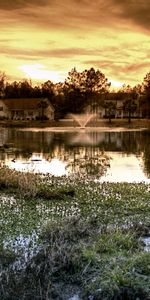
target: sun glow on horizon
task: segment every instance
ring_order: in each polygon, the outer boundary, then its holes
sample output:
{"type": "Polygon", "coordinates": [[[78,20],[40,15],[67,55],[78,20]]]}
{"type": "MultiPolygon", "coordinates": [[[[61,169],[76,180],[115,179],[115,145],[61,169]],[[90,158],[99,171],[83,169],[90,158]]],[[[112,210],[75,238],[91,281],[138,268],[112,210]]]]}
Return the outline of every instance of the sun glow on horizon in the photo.
{"type": "Polygon", "coordinates": [[[117,89],[121,88],[121,87],[125,84],[121,82],[116,80],[110,79],[111,85],[111,87],[117,89]]]}
{"type": "Polygon", "coordinates": [[[25,76],[34,80],[50,80],[55,83],[61,81],[61,72],[49,70],[47,70],[45,66],[41,64],[36,64],[26,65],[26,64],[18,67],[19,70],[24,71],[22,72],[26,75],[25,76]]]}

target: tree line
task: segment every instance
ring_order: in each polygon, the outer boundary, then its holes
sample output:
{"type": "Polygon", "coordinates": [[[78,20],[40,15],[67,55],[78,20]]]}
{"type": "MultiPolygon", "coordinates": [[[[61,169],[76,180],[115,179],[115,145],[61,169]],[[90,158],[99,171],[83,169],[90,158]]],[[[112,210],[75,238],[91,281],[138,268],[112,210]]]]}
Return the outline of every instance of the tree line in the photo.
{"type": "Polygon", "coordinates": [[[150,118],[150,72],[145,75],[142,83],[132,87],[129,85],[123,85],[118,91],[114,92],[110,91],[111,84],[106,77],[100,70],[96,70],[93,68],[79,72],[74,67],[68,74],[68,76],[64,82],[54,83],[50,80],[47,81],[38,85],[33,85],[31,81],[27,80],[8,82],[5,73],[0,72],[0,98],[6,99],[11,98],[47,98],[51,102],[55,109],[55,117],[59,119],[64,117],[67,113],[82,113],[88,106],[94,112],[99,107],[104,107],[107,112],[107,116],[111,119],[114,110],[116,109],[114,100],[122,100],[123,102],[124,110],[128,112],[129,118],[129,122],[131,116],[137,109],[141,110],[141,116],[143,117],[150,118]]]}

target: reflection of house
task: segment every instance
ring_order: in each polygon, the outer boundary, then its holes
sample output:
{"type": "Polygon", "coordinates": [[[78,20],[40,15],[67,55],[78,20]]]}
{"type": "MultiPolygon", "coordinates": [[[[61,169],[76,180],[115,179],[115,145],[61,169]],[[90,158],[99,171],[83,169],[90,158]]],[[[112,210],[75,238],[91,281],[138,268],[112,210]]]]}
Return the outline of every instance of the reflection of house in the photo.
{"type": "Polygon", "coordinates": [[[3,118],[15,120],[33,120],[41,118],[41,114],[43,114],[43,118],[51,120],[55,119],[54,118],[54,109],[50,102],[49,103],[48,99],[42,98],[22,98],[20,99],[0,99],[0,116],[1,120],[3,118]],[[43,102],[45,105],[42,109],[43,102]]]}
{"type": "Polygon", "coordinates": [[[8,129],[6,128],[0,128],[0,147],[1,147],[5,144],[7,143],[8,137],[8,129]]]}

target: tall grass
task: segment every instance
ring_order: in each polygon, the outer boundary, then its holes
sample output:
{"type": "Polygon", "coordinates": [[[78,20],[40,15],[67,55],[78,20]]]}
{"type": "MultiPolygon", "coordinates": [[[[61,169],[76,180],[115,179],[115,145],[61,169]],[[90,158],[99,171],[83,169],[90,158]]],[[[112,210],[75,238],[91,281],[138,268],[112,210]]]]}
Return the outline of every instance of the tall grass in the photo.
{"type": "Polygon", "coordinates": [[[107,229],[102,232],[99,229],[101,224],[99,219],[91,218],[87,219],[81,218],[73,217],[65,220],[54,222],[49,222],[43,229],[41,235],[41,249],[28,263],[25,269],[19,272],[14,272],[10,266],[9,271],[3,273],[0,281],[1,299],[52,299],[66,299],[68,284],[78,286],[79,293],[82,299],[122,300],[126,299],[131,300],[148,300],[150,296],[150,253],[144,253],[142,244],[131,228],[124,230],[113,229],[110,234],[107,229]]]}
{"type": "Polygon", "coordinates": [[[9,168],[5,166],[5,167],[0,168],[0,190],[4,190],[8,192],[14,192],[18,194],[16,195],[26,198],[41,198],[50,200],[57,199],[62,199],[67,196],[72,196],[74,195],[74,191],[73,189],[69,187],[65,187],[65,188],[58,185],[57,186],[53,184],[53,178],[48,178],[48,183],[47,181],[47,177],[38,174],[34,174],[29,172],[20,172],[9,168]]]}
{"type": "MultiPolygon", "coordinates": [[[[68,300],[68,286],[77,288],[81,300],[150,300],[150,252],[145,252],[145,248],[141,237],[146,236],[150,236],[150,206],[149,185],[142,184],[128,184],[124,183],[120,184],[98,183],[88,180],[72,180],[65,178],[61,179],[40,176],[36,174],[22,173],[11,170],[4,167],[0,171],[0,184],[1,188],[8,192],[16,192],[16,197],[33,198],[40,198],[39,202],[47,200],[58,199],[63,200],[67,199],[67,205],[75,204],[78,208],[77,215],[64,216],[60,219],[57,215],[57,218],[47,222],[42,228],[39,238],[39,251],[33,257],[29,259],[25,267],[20,270],[14,270],[13,263],[15,256],[12,252],[9,252],[2,246],[0,250],[0,265],[1,269],[0,286],[0,299],[4,300],[8,299],[25,300],[33,299],[54,300],[68,300]]],[[[62,201],[62,205],[65,205],[65,201],[62,201]]]]}

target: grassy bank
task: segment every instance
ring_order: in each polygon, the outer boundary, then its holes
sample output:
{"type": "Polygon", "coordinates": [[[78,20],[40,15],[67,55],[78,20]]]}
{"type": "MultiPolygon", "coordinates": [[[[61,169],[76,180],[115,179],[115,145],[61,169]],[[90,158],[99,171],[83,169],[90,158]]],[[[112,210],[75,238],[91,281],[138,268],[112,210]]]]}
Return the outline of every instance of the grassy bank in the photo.
{"type": "MultiPolygon", "coordinates": [[[[34,211],[43,203],[45,203],[43,214],[46,214],[50,203],[61,203],[62,210],[64,211],[66,206],[71,208],[67,214],[58,214],[53,218],[49,218],[41,228],[38,242],[40,246],[38,252],[28,260],[25,267],[20,270],[14,270],[13,266],[13,262],[19,254],[12,251],[12,249],[7,249],[1,245],[0,262],[1,273],[0,286],[0,299],[50,299],[67,300],[77,294],[79,299],[108,300],[121,300],[125,299],[138,300],[146,300],[150,299],[150,252],[146,252],[145,239],[150,236],[150,186],[143,183],[137,184],[119,183],[121,184],[105,183],[100,183],[88,180],[47,177],[45,176],[41,179],[38,175],[24,174],[9,170],[9,173],[5,168],[0,170],[0,178],[1,194],[5,194],[9,202],[9,197],[15,192],[16,202],[19,198],[16,215],[19,217],[19,205],[24,202],[28,203],[32,202],[32,208],[34,211]]],[[[13,219],[13,203],[10,209],[13,219]]],[[[30,222],[30,216],[28,216],[28,222],[30,222]]]]}
{"type": "MultiPolygon", "coordinates": [[[[0,126],[3,127],[14,127],[18,128],[23,127],[21,128],[30,127],[42,128],[51,127],[77,127],[79,126],[77,122],[72,120],[68,120],[62,119],[63,120],[53,121],[43,121],[45,122],[38,121],[34,121],[26,120],[28,121],[14,120],[0,120],[0,126]]],[[[112,127],[117,127],[136,128],[142,128],[140,127],[150,128],[150,119],[132,119],[130,124],[129,124],[127,119],[112,119],[110,124],[109,119],[96,119],[98,120],[90,121],[87,125],[87,126],[96,127],[103,127],[107,126],[112,127]]]]}

